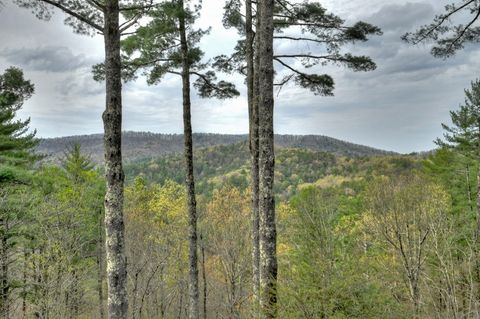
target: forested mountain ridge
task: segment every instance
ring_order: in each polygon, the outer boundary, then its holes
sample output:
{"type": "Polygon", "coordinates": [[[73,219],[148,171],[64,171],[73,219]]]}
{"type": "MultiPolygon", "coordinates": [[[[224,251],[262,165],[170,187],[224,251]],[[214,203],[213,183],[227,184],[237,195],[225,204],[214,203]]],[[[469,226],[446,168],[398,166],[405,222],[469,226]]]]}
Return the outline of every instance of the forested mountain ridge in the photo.
{"type": "MultiPolygon", "coordinates": [[[[147,132],[123,132],[123,156],[126,161],[134,161],[144,159],[149,159],[171,154],[177,154],[182,152],[183,148],[183,135],[179,134],[162,134],[147,132]]],[[[391,155],[395,153],[370,147],[352,143],[325,136],[317,135],[275,135],[275,145],[278,147],[307,149],[328,152],[337,155],[353,157],[379,155],[391,155]]],[[[67,146],[76,143],[81,144],[83,152],[89,154],[94,162],[99,163],[103,160],[103,138],[102,134],[73,136],[41,139],[37,148],[37,152],[47,155],[46,161],[55,161],[62,157],[67,146]]],[[[194,148],[201,148],[218,145],[228,145],[237,143],[248,140],[246,135],[211,134],[209,133],[194,133],[193,138],[194,148]]]]}
{"type": "MultiPolygon", "coordinates": [[[[304,186],[322,184],[328,187],[350,180],[375,174],[384,175],[393,175],[414,169],[420,162],[418,157],[406,155],[392,155],[351,157],[318,150],[302,148],[277,147],[276,154],[275,192],[283,199],[287,199],[304,186]]],[[[224,185],[230,185],[243,190],[248,189],[250,169],[248,164],[249,156],[248,143],[244,141],[239,143],[200,148],[194,151],[194,170],[197,181],[197,189],[200,194],[210,196],[214,190],[220,188],[224,185]]],[[[125,165],[127,181],[132,182],[136,177],[141,176],[147,181],[163,185],[170,180],[180,184],[184,178],[183,158],[181,154],[172,154],[161,157],[132,161],[125,165]]]]}

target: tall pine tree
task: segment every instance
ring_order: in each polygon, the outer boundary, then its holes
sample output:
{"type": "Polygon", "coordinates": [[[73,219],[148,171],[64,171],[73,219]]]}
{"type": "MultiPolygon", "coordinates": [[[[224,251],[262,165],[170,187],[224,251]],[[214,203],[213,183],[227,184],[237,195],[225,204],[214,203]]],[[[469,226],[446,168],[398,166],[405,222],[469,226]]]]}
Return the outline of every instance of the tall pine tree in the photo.
{"type": "MultiPolygon", "coordinates": [[[[285,48],[289,42],[297,44],[295,49],[282,52],[274,52],[273,58],[277,79],[273,86],[279,89],[292,82],[296,85],[310,90],[316,95],[333,95],[335,81],[329,74],[317,74],[310,71],[315,66],[322,66],[328,64],[341,65],[354,71],[370,71],[375,69],[376,65],[369,57],[343,52],[342,48],[350,44],[367,41],[370,35],[381,35],[381,30],[376,26],[360,21],[350,24],[338,16],[327,11],[319,2],[311,1],[297,2],[285,0],[276,0],[268,4],[268,10],[273,10],[273,41],[280,44],[285,48]]],[[[221,70],[229,72],[237,71],[247,77],[249,121],[250,127],[249,134],[251,161],[253,269],[253,286],[255,305],[259,299],[261,264],[260,252],[261,232],[261,219],[260,208],[261,197],[270,196],[259,194],[269,188],[260,189],[261,179],[260,157],[263,151],[265,161],[270,161],[273,172],[274,155],[273,150],[267,150],[273,143],[273,132],[271,142],[266,142],[262,148],[260,144],[261,138],[260,131],[270,125],[268,117],[264,117],[267,122],[260,123],[260,86],[265,86],[265,79],[260,80],[261,69],[265,67],[265,61],[261,61],[260,51],[265,39],[258,41],[262,27],[264,22],[261,18],[261,2],[254,2],[250,0],[228,0],[225,6],[224,26],[236,28],[244,39],[239,41],[232,56],[221,55],[217,57],[214,65],[221,70]],[[245,3],[245,14],[240,10],[245,3]]],[[[273,175],[270,181],[264,180],[265,185],[273,185],[273,175]]],[[[272,217],[274,219],[274,213],[269,213],[272,217]]],[[[273,127],[268,129],[273,131],[273,127]]]]}
{"type": "Polygon", "coordinates": [[[125,253],[125,243],[123,210],[124,198],[124,175],[122,159],[122,92],[120,42],[122,34],[130,33],[142,17],[145,11],[153,7],[155,0],[18,0],[13,0],[17,5],[31,10],[40,19],[48,20],[52,15],[53,10],[57,9],[66,14],[65,23],[73,28],[76,33],[89,35],[102,34],[104,39],[105,59],[105,77],[106,105],[102,116],[104,127],[104,152],[106,185],[105,206],[106,251],[107,267],[108,301],[108,315],[110,319],[127,319],[128,306],[127,287],[127,263],[125,253]],[[126,19],[121,19],[122,13],[126,19]]]}
{"type": "Polygon", "coordinates": [[[23,184],[29,183],[28,169],[37,157],[34,153],[34,149],[37,144],[34,132],[29,133],[29,119],[23,121],[16,119],[16,114],[21,108],[25,100],[31,97],[34,92],[34,85],[29,81],[24,79],[23,72],[13,66],[0,75],[0,316],[6,318],[10,317],[12,293],[16,287],[10,268],[18,241],[22,234],[22,223],[25,214],[24,191],[23,184]]]}
{"type": "Polygon", "coordinates": [[[23,72],[17,68],[13,67],[6,70],[0,77],[0,183],[14,180],[19,178],[19,169],[27,167],[38,157],[32,153],[38,141],[35,138],[35,132],[29,133],[29,129],[30,119],[22,121],[16,119],[16,114],[21,108],[25,100],[31,97],[34,92],[34,85],[29,81],[24,79],[23,72]]]}
{"type": "MultiPolygon", "coordinates": [[[[480,162],[480,79],[472,82],[470,90],[465,90],[465,103],[461,105],[459,110],[450,112],[451,118],[453,125],[451,126],[442,123],[442,126],[446,132],[444,135],[445,141],[437,139],[437,144],[441,146],[452,147],[463,154],[480,162]]],[[[477,173],[477,225],[475,235],[476,240],[480,240],[480,170],[477,173]]]]}
{"type": "Polygon", "coordinates": [[[182,93],[184,136],[184,152],[186,175],[185,179],[187,196],[187,204],[189,219],[189,319],[199,319],[198,249],[197,218],[197,210],[193,161],[193,146],[191,112],[191,77],[197,78],[193,84],[201,97],[214,97],[222,99],[237,96],[239,93],[231,83],[223,81],[218,81],[215,72],[208,70],[209,64],[202,61],[204,53],[198,46],[200,40],[208,31],[194,28],[193,26],[200,13],[201,1],[175,0],[166,1],[149,13],[151,20],[147,25],[138,29],[136,33],[123,41],[125,73],[126,78],[134,77],[137,70],[144,69],[149,84],[157,84],[168,74],[179,75],[182,80],[182,93]]]}

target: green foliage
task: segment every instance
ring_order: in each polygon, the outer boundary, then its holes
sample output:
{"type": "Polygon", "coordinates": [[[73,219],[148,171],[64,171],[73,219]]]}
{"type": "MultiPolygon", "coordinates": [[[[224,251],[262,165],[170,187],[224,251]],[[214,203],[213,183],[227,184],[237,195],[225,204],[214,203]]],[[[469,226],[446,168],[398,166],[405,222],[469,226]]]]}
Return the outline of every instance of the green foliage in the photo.
{"type": "MultiPolygon", "coordinates": [[[[178,1],[167,1],[159,4],[149,11],[147,16],[149,21],[146,25],[139,27],[135,33],[122,41],[123,61],[123,74],[124,80],[132,80],[136,78],[140,69],[147,78],[147,83],[151,85],[158,84],[168,74],[181,75],[184,57],[182,53],[180,21],[186,24],[187,54],[187,59],[190,75],[197,77],[193,85],[198,91],[200,97],[205,98],[213,97],[221,99],[231,98],[240,95],[233,84],[225,81],[217,81],[216,73],[209,69],[209,62],[203,62],[204,53],[198,45],[203,36],[209,33],[209,30],[195,29],[194,24],[199,16],[202,2],[186,1],[186,6],[178,1]]],[[[93,66],[94,79],[99,80],[104,80],[104,69],[102,65],[93,66]]]]}
{"type": "Polygon", "coordinates": [[[464,48],[466,44],[478,43],[480,39],[480,27],[475,23],[479,20],[480,14],[480,3],[475,0],[461,0],[446,5],[444,12],[435,16],[432,23],[423,26],[414,32],[405,34],[402,39],[410,43],[417,44],[422,42],[433,41],[435,44],[431,51],[432,55],[439,58],[447,58],[452,56],[458,51],[464,48]],[[460,16],[465,22],[455,24],[454,22],[460,16]]]}
{"type": "Polygon", "coordinates": [[[79,0],[55,0],[51,1],[35,0],[13,0],[20,7],[31,10],[36,16],[38,18],[42,20],[50,20],[53,14],[53,9],[50,4],[61,7],[75,14],[77,16],[68,15],[64,20],[65,24],[73,28],[74,32],[80,34],[94,36],[97,31],[101,31],[104,17],[102,13],[95,4],[79,0]]]}
{"type": "Polygon", "coordinates": [[[77,182],[83,180],[85,180],[86,176],[82,176],[88,172],[93,170],[94,166],[91,160],[88,156],[83,155],[81,151],[81,144],[75,143],[67,148],[62,161],[62,166],[71,179],[77,182]]]}
{"type": "MultiPolygon", "coordinates": [[[[342,53],[345,46],[367,41],[369,36],[382,34],[380,28],[362,21],[349,25],[340,17],[327,11],[319,2],[310,1],[296,2],[285,0],[277,0],[275,4],[274,21],[275,29],[274,40],[283,42],[294,41],[301,48],[297,52],[285,54],[281,52],[275,52],[274,60],[278,65],[278,81],[277,86],[281,87],[292,81],[298,86],[309,90],[317,95],[329,96],[333,94],[335,83],[331,75],[306,72],[314,66],[324,66],[328,64],[340,65],[355,71],[371,71],[376,69],[376,65],[368,56],[359,56],[349,53],[342,53]],[[294,61],[299,61],[303,68],[298,68],[294,61]]],[[[236,71],[244,75],[245,65],[245,40],[241,39],[238,43],[233,54],[229,57],[222,55],[216,57],[214,65],[217,69],[227,72],[236,71]]],[[[223,21],[225,27],[237,29],[240,35],[245,36],[245,24],[241,0],[229,0],[224,7],[225,11],[223,21]]]]}
{"type": "Polygon", "coordinates": [[[102,232],[104,184],[99,174],[91,167],[78,146],[72,146],[65,154],[65,159],[62,167],[46,166],[39,169],[35,176],[34,182],[35,190],[34,196],[35,206],[31,213],[32,223],[29,230],[30,236],[26,246],[26,256],[28,265],[28,273],[33,276],[28,279],[26,292],[30,303],[35,311],[51,318],[60,318],[91,314],[93,309],[83,307],[90,297],[97,295],[96,289],[91,278],[95,278],[98,272],[96,268],[99,249],[102,247],[102,232]]]}
{"type": "Polygon", "coordinates": [[[450,112],[453,126],[451,127],[442,123],[442,126],[446,132],[444,135],[445,139],[445,142],[439,139],[436,141],[440,146],[453,147],[457,148],[458,151],[468,156],[472,156],[477,159],[480,158],[480,80],[477,80],[471,83],[471,90],[465,89],[465,104],[460,106],[459,110],[450,112]]]}
{"type": "Polygon", "coordinates": [[[280,279],[281,317],[290,318],[368,318],[407,318],[403,305],[397,303],[372,267],[370,259],[364,257],[358,241],[358,227],[355,222],[359,219],[358,201],[354,195],[346,194],[347,184],[337,188],[322,189],[311,187],[303,189],[286,205],[280,205],[279,212],[280,243],[279,247],[280,279]]]}
{"type": "MultiPolygon", "coordinates": [[[[243,190],[248,187],[249,173],[249,151],[246,143],[219,146],[211,148],[200,149],[195,152],[194,172],[197,180],[196,187],[199,194],[212,195],[214,190],[223,185],[230,184],[243,190]]],[[[278,148],[276,163],[277,167],[275,190],[280,196],[285,197],[289,196],[295,192],[298,184],[313,182],[325,175],[335,168],[336,161],[335,156],[324,152],[296,149],[290,149],[278,148]]],[[[140,174],[144,175],[147,180],[163,184],[169,178],[181,184],[184,178],[183,158],[179,155],[175,155],[156,159],[129,163],[125,167],[127,178],[131,179],[140,174]]]]}
{"type": "Polygon", "coordinates": [[[34,91],[34,85],[29,81],[24,79],[23,73],[20,69],[12,67],[8,69],[2,74],[0,74],[0,183],[9,182],[20,181],[24,180],[25,174],[22,173],[22,169],[26,168],[39,157],[33,154],[34,149],[38,142],[35,138],[35,132],[28,134],[30,119],[23,121],[15,119],[17,111],[19,111],[23,105],[24,101],[31,97],[34,91]]]}

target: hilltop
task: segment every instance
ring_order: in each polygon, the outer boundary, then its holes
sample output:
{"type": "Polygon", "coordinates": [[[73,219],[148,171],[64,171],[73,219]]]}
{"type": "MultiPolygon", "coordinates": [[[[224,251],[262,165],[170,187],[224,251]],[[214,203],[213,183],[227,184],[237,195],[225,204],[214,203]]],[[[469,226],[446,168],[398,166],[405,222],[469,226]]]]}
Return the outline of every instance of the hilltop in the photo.
{"type": "MultiPolygon", "coordinates": [[[[123,155],[126,162],[156,158],[181,153],[183,149],[183,134],[162,134],[146,132],[123,132],[123,155]]],[[[295,148],[326,152],[341,156],[356,157],[386,155],[393,155],[394,153],[348,142],[326,136],[316,135],[275,135],[275,145],[280,148],[295,148]]],[[[103,160],[103,134],[94,134],[92,135],[84,135],[64,137],[41,139],[37,151],[48,156],[45,160],[55,162],[62,156],[67,146],[74,143],[80,143],[84,152],[90,155],[97,164],[103,160]]],[[[230,145],[247,141],[247,135],[236,135],[201,133],[197,133],[193,135],[194,147],[198,149],[208,147],[222,145],[230,145]]]]}

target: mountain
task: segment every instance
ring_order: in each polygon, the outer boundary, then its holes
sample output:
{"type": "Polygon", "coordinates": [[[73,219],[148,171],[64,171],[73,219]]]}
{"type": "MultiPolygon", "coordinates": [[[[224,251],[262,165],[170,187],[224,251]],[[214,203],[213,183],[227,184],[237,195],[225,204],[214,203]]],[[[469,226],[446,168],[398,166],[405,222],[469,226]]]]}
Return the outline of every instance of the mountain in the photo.
{"type": "MultiPolygon", "coordinates": [[[[314,184],[320,186],[339,185],[344,182],[361,179],[374,174],[392,176],[397,176],[405,172],[417,168],[422,159],[415,156],[403,155],[370,156],[354,157],[340,156],[331,153],[312,149],[278,147],[276,151],[274,192],[281,198],[288,198],[303,186],[314,184]]],[[[215,189],[220,189],[222,184],[229,184],[241,189],[246,189],[249,184],[250,175],[249,150],[247,141],[226,145],[219,145],[197,149],[194,153],[194,171],[196,179],[196,187],[198,194],[211,195],[215,189]]],[[[172,180],[180,184],[184,182],[185,175],[183,154],[171,154],[166,156],[129,162],[125,166],[125,171],[128,183],[139,177],[143,177],[146,181],[161,184],[168,180],[172,180]]]]}
{"type": "MultiPolygon", "coordinates": [[[[126,162],[162,157],[168,155],[181,153],[183,149],[183,134],[161,134],[146,132],[123,132],[123,155],[126,162]]],[[[386,155],[391,155],[395,153],[347,142],[326,136],[314,135],[275,135],[275,143],[278,148],[294,148],[321,151],[341,156],[356,157],[386,155]]],[[[103,135],[99,134],[75,136],[41,139],[37,151],[47,156],[46,161],[55,162],[62,157],[66,148],[73,143],[80,143],[84,152],[90,155],[97,164],[103,161],[103,135]]],[[[247,141],[247,135],[236,135],[201,133],[196,133],[193,137],[194,145],[196,149],[220,145],[230,145],[247,141]]]]}

